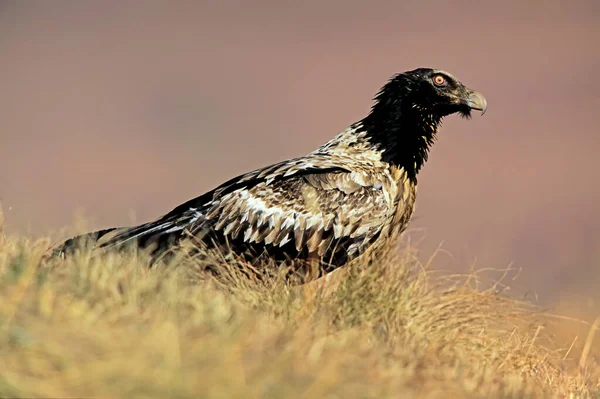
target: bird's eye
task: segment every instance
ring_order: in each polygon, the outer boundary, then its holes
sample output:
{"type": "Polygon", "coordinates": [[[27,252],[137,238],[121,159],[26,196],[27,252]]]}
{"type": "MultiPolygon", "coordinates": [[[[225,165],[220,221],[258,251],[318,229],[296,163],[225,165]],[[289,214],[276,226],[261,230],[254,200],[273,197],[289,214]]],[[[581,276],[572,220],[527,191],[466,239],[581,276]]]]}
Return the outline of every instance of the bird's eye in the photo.
{"type": "Polygon", "coordinates": [[[433,77],[433,81],[435,85],[440,87],[447,86],[448,84],[448,82],[444,76],[438,74],[433,77]]]}

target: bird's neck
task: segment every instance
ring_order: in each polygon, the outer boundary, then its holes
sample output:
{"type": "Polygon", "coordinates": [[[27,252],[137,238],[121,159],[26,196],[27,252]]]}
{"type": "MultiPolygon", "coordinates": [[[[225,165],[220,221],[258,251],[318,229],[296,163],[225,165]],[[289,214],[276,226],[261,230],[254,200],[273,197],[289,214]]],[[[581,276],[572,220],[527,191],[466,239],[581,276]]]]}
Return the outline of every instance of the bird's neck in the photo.
{"type": "Polygon", "coordinates": [[[402,104],[393,103],[380,98],[367,117],[356,124],[357,130],[365,133],[365,139],[382,154],[382,160],[405,170],[410,178],[416,182],[416,175],[427,160],[429,150],[435,141],[437,131],[441,118],[409,102],[402,104]]]}

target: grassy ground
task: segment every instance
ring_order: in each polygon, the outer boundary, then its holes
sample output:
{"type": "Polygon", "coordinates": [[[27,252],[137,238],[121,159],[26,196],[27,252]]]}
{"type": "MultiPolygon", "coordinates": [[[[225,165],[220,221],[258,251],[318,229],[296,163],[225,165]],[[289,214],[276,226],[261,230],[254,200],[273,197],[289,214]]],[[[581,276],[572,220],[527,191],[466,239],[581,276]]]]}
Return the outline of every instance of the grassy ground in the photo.
{"type": "Polygon", "coordinates": [[[0,243],[0,397],[205,398],[437,398],[600,397],[600,373],[594,357],[594,326],[584,325],[587,332],[577,340],[557,338],[578,322],[547,315],[532,306],[505,297],[501,284],[484,285],[474,275],[449,277],[434,274],[416,260],[414,250],[387,251],[302,288],[292,287],[277,279],[262,284],[242,278],[230,262],[221,266],[229,271],[221,280],[201,277],[198,262],[187,259],[166,267],[150,270],[134,255],[107,254],[98,258],[84,252],[74,258],[39,266],[40,257],[49,243],[6,236],[0,243]]]}

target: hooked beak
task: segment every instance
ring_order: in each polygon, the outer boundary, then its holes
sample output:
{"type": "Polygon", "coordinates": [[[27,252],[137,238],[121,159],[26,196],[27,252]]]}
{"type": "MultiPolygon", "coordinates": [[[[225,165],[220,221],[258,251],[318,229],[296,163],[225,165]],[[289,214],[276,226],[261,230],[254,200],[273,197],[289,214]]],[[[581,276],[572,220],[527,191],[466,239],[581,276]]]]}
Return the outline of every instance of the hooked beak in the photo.
{"type": "Polygon", "coordinates": [[[478,92],[473,90],[467,89],[467,98],[463,99],[463,103],[467,105],[469,108],[480,111],[482,116],[487,110],[487,102],[485,98],[482,94],[478,92]]]}

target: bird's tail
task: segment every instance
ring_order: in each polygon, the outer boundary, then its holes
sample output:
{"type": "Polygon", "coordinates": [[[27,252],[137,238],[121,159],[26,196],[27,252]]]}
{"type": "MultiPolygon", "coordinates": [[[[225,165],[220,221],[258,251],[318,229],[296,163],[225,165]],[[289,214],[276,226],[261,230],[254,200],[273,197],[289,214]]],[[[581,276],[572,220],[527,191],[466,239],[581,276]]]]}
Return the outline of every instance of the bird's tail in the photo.
{"type": "Polygon", "coordinates": [[[167,248],[179,239],[183,231],[183,226],[180,219],[162,218],[155,221],[132,227],[118,228],[109,228],[76,236],[65,241],[61,244],[50,249],[47,254],[52,257],[65,257],[73,254],[77,249],[84,248],[110,248],[119,249],[131,244],[143,249],[152,249],[152,252],[156,255],[164,249],[167,248]]]}
{"type": "Polygon", "coordinates": [[[173,220],[161,218],[155,221],[128,228],[122,229],[112,234],[106,239],[99,242],[98,247],[102,248],[115,247],[120,247],[127,244],[134,244],[143,249],[147,249],[151,246],[156,246],[155,250],[161,250],[167,243],[171,244],[179,238],[184,227],[173,220]]]}
{"type": "Polygon", "coordinates": [[[98,241],[103,237],[119,229],[120,228],[109,228],[105,229],[83,234],[70,238],[60,244],[50,248],[47,254],[52,257],[65,257],[71,255],[78,249],[91,246],[95,246],[98,241]]]}

